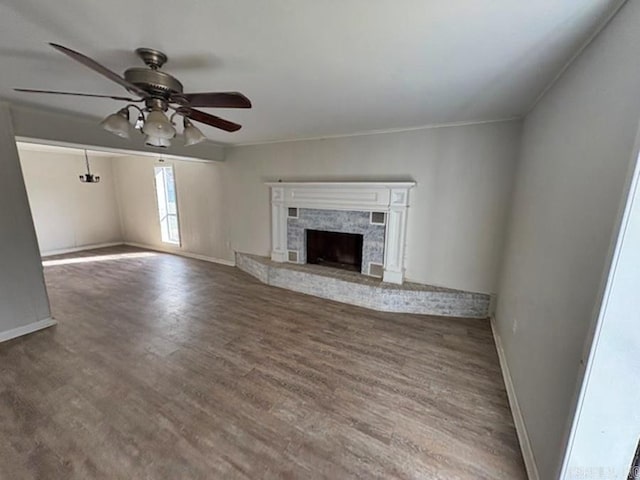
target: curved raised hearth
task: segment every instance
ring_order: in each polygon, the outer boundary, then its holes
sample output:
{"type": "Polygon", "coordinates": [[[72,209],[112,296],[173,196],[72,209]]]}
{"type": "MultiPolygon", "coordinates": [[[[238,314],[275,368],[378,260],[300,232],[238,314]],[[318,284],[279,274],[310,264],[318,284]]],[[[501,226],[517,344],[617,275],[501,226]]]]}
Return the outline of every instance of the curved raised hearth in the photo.
{"type": "Polygon", "coordinates": [[[490,295],[437,287],[407,282],[401,285],[386,283],[375,278],[362,275],[358,273],[314,265],[303,265],[275,262],[266,257],[236,253],[236,266],[266,284],[328,299],[381,311],[472,318],[485,318],[489,316],[490,295]]]}

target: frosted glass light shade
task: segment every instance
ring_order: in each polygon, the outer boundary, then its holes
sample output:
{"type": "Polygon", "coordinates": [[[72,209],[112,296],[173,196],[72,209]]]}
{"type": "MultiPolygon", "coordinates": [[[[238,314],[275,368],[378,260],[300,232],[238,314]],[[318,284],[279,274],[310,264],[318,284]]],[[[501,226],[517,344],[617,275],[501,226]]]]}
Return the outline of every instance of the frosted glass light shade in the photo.
{"type": "Polygon", "coordinates": [[[196,127],[189,121],[185,119],[184,128],[185,146],[194,145],[205,141],[207,137],[196,127]]]}
{"type": "Polygon", "coordinates": [[[170,140],[165,138],[156,137],[150,136],[148,135],[145,140],[145,144],[151,146],[165,148],[169,147],[171,144],[170,140]]]}
{"type": "Polygon", "coordinates": [[[101,125],[105,130],[118,136],[126,139],[130,138],[130,127],[128,110],[124,109],[108,116],[101,122],[101,125]]]}
{"type": "Polygon", "coordinates": [[[164,113],[160,110],[153,110],[148,114],[141,131],[150,137],[154,137],[158,139],[170,139],[174,137],[176,133],[175,129],[164,113]]]}

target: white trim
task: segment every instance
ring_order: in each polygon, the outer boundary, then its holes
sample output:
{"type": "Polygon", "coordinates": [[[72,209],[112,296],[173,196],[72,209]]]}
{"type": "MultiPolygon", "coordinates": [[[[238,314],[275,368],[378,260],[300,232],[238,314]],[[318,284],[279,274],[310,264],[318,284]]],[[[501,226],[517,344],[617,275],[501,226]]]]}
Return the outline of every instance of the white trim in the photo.
{"type": "Polygon", "coordinates": [[[124,245],[124,241],[120,241],[116,242],[111,242],[107,243],[93,244],[70,248],[60,249],[41,252],[41,257],[47,257],[51,256],[77,252],[102,248],[124,245]]]}
{"type": "Polygon", "coordinates": [[[287,261],[287,227],[288,223],[287,218],[287,208],[284,204],[284,199],[285,189],[281,187],[271,186],[271,206],[272,212],[271,216],[272,222],[272,241],[271,260],[279,262],[283,262],[287,261]]]}
{"type": "Polygon", "coordinates": [[[399,271],[401,272],[390,270],[385,267],[382,278],[384,282],[389,283],[397,284],[402,285],[404,278],[404,271],[399,271]]]}
{"type": "Polygon", "coordinates": [[[166,164],[165,160],[161,156],[154,165],[153,177],[156,196],[156,207],[158,214],[158,219],[159,223],[161,240],[164,244],[168,244],[180,248],[182,247],[182,241],[180,205],[178,200],[179,194],[177,186],[177,182],[175,168],[173,163],[166,164]],[[164,194],[166,213],[165,217],[167,220],[167,237],[169,237],[169,216],[174,215],[169,213],[168,196],[168,191],[166,183],[166,174],[164,173],[164,169],[170,169],[173,180],[173,187],[175,195],[176,212],[175,214],[178,230],[178,241],[174,241],[169,238],[163,238],[163,220],[160,216],[160,208],[158,194],[159,194],[157,181],[158,169],[163,170],[162,179],[163,177],[163,183],[162,187],[164,194]]]}
{"type": "Polygon", "coordinates": [[[489,316],[491,319],[495,316],[497,305],[497,294],[495,293],[490,293],[489,316]]]}
{"type": "Polygon", "coordinates": [[[204,255],[177,250],[161,246],[154,246],[131,242],[124,242],[124,245],[166,253],[195,259],[224,265],[234,267],[236,266],[235,261],[206,256],[204,255]]]}
{"type": "Polygon", "coordinates": [[[538,471],[523,415],[520,409],[515,389],[512,380],[502,343],[495,324],[495,318],[492,314],[490,318],[490,323],[506,390],[509,403],[512,414],[517,435],[520,445],[527,473],[530,480],[540,480],[538,471]]]}
{"type": "Polygon", "coordinates": [[[282,263],[287,262],[288,262],[287,256],[285,252],[283,251],[275,251],[275,250],[271,252],[271,260],[282,263]]]}
{"type": "Polygon", "coordinates": [[[53,326],[57,324],[57,321],[52,318],[48,318],[38,321],[6,331],[0,333],[0,342],[4,342],[24,335],[28,334],[53,326]]]}
{"type": "MultiPolygon", "coordinates": [[[[213,160],[194,157],[190,157],[167,153],[159,151],[155,152],[140,150],[121,148],[106,147],[104,146],[61,141],[24,136],[15,136],[15,141],[24,144],[29,144],[61,147],[100,152],[112,153],[114,157],[131,156],[154,157],[156,158],[161,156],[164,158],[179,161],[185,161],[205,163],[209,163],[213,161],[221,162],[225,159],[219,159],[213,160]]],[[[209,143],[222,148],[228,148],[230,145],[213,142],[210,139],[209,143]]]]}
{"type": "Polygon", "coordinates": [[[305,187],[338,188],[336,189],[346,188],[369,189],[378,187],[387,188],[404,188],[408,189],[416,186],[416,182],[412,181],[405,182],[265,182],[265,185],[272,187],[305,187]]]}
{"type": "Polygon", "coordinates": [[[90,149],[85,149],[66,147],[58,146],[42,143],[36,143],[22,142],[16,141],[19,151],[38,152],[42,152],[54,154],[62,154],[66,155],[77,156],[84,160],[84,150],[93,157],[104,158],[112,158],[114,154],[90,149]]]}
{"type": "Polygon", "coordinates": [[[402,127],[364,131],[342,134],[331,134],[320,136],[305,137],[285,139],[275,139],[260,141],[223,144],[227,148],[269,144],[290,143],[294,142],[324,140],[327,139],[366,136],[382,134],[398,133],[441,128],[458,127],[517,121],[521,120],[523,116],[513,116],[510,117],[494,119],[465,121],[444,123],[437,123],[406,127],[402,127]]]}

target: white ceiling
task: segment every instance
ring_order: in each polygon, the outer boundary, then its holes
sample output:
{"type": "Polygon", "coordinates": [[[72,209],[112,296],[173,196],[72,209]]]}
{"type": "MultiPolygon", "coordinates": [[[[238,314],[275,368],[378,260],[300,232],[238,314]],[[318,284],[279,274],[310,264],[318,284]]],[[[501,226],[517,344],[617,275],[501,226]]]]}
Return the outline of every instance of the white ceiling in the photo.
{"type": "Polygon", "coordinates": [[[45,107],[82,113],[101,118],[118,109],[118,101],[20,94],[11,91],[13,87],[38,88],[121,95],[125,90],[50,48],[46,42],[57,42],[90,56],[119,73],[139,62],[132,52],[136,47],[147,46],[165,51],[170,57],[164,69],[180,78],[186,91],[239,90],[252,99],[253,110],[208,110],[244,125],[238,133],[226,133],[207,127],[202,129],[213,140],[232,144],[338,135],[448,123],[501,119],[524,115],[547,85],[621,0],[215,0],[95,1],[5,0],[0,6],[0,97],[45,107]]]}

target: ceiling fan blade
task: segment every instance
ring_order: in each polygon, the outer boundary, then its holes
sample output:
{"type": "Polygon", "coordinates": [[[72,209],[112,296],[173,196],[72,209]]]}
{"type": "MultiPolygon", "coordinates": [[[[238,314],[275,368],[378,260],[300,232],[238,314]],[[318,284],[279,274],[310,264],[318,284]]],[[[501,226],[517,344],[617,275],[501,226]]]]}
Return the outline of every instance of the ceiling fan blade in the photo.
{"type": "Polygon", "coordinates": [[[175,109],[181,114],[191,119],[191,120],[206,124],[228,132],[234,132],[240,129],[241,125],[235,123],[207,113],[187,107],[180,107],[175,109]]]}
{"type": "Polygon", "coordinates": [[[94,60],[80,53],[58,44],[50,43],[51,46],[57,50],[111,80],[119,84],[129,91],[143,98],[147,97],[148,93],[132,83],[126,80],[116,73],[103,66],[94,60]]]}
{"type": "Polygon", "coordinates": [[[246,96],[239,92],[203,92],[201,93],[188,93],[177,95],[175,101],[185,106],[198,107],[238,108],[251,108],[252,106],[251,102],[246,96]],[[182,99],[186,100],[186,103],[181,102],[182,99]]]}
{"type": "Polygon", "coordinates": [[[48,90],[30,89],[16,88],[13,90],[18,92],[35,93],[52,94],[61,95],[80,96],[85,97],[106,98],[120,101],[133,102],[138,102],[142,99],[134,99],[127,97],[94,94],[80,93],[73,92],[53,91],[48,90]]]}

